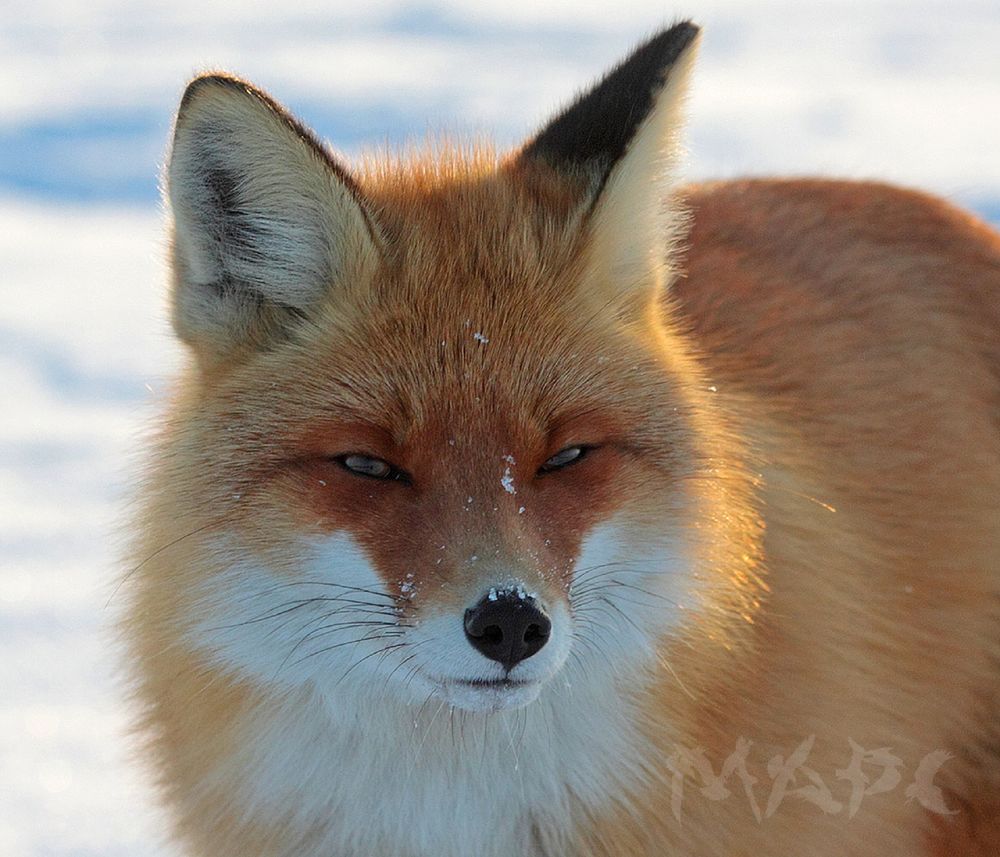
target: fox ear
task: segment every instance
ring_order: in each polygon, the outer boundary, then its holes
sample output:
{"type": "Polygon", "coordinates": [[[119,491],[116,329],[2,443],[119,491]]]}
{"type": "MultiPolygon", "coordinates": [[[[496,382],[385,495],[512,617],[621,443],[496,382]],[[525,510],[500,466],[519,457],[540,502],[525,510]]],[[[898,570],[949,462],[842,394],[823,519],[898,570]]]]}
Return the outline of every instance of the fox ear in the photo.
{"type": "Polygon", "coordinates": [[[524,165],[540,162],[582,185],[587,213],[584,227],[589,229],[590,269],[597,279],[621,291],[657,278],[666,263],[668,250],[685,218],[670,205],[670,177],[678,156],[684,97],[699,38],[699,27],[684,21],[652,37],[542,129],[521,151],[516,160],[524,165]]]}
{"type": "Polygon", "coordinates": [[[372,255],[373,234],[356,185],[316,139],[264,93],[237,78],[211,74],[193,80],[181,100],[166,176],[167,196],[173,216],[173,322],[178,335],[201,352],[223,357],[235,349],[260,347],[310,311],[332,285],[350,280],[372,255]]]}

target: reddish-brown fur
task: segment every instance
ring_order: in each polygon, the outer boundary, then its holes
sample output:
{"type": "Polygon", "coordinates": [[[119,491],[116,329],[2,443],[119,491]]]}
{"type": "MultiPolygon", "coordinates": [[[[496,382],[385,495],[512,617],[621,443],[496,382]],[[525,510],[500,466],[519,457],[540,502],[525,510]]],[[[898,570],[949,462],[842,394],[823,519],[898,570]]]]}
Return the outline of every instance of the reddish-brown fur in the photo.
{"type": "MultiPolygon", "coordinates": [[[[149,482],[137,554],[142,561],[129,625],[156,763],[178,812],[177,828],[201,853],[271,855],[287,848],[293,824],[261,826],[241,818],[213,767],[253,738],[252,724],[279,716],[278,695],[210,665],[181,635],[197,611],[197,586],[221,570],[203,555],[204,539],[218,532],[234,533],[277,573],[294,579],[296,538],[346,530],[365,548],[388,590],[398,595],[415,569],[422,600],[463,610],[468,553],[515,567],[550,599],[565,599],[580,543],[596,524],[622,512],[637,535],[692,517],[691,538],[708,577],[690,625],[665,638],[649,682],[623,689],[641,708],[650,786],[610,795],[599,813],[574,804],[569,841],[537,831],[539,854],[624,857],[773,855],[994,854],[1000,837],[1000,571],[1000,238],[980,222],[931,197],[875,184],[794,180],[720,183],[689,188],[678,196],[692,218],[674,284],[654,303],[655,288],[621,296],[587,278],[589,245],[577,210],[582,188],[484,152],[371,167],[357,182],[381,231],[380,259],[359,261],[355,277],[331,293],[294,342],[262,353],[197,353],[163,432],[149,482]],[[726,801],[709,801],[689,779],[680,820],[674,812],[670,762],[678,747],[703,747],[716,772],[741,738],[753,741],[752,767],[766,801],[766,762],[816,736],[808,764],[845,800],[834,772],[847,766],[851,739],[866,749],[889,747],[904,761],[904,785],[923,756],[940,748],[954,755],[935,778],[957,816],[935,815],[897,790],[867,797],[854,819],[789,797],[772,817],[756,821],[738,787],[726,801]],[[412,474],[412,485],[357,479],[329,459],[352,451],[387,459],[412,474]],[[534,476],[547,457],[576,442],[600,447],[558,479],[534,476]],[[497,464],[509,454],[516,496],[497,487],[497,464]]],[[[419,618],[421,600],[405,608],[419,618]]]]}
{"type": "MultiPolygon", "coordinates": [[[[796,849],[823,828],[832,853],[996,854],[1000,813],[1000,593],[998,589],[1000,460],[1000,237],[974,218],[926,195],[877,184],[791,180],[734,182],[693,188],[687,195],[693,218],[685,276],[674,286],[672,303],[695,339],[718,389],[738,397],[761,459],[768,596],[754,626],[753,656],[741,655],[740,669],[751,684],[733,685],[692,705],[690,746],[705,746],[717,771],[740,735],[754,740],[761,762],[775,753],[788,754],[808,733],[819,736],[808,763],[836,788],[832,773],[848,761],[847,735],[866,748],[892,746],[912,771],[924,753],[943,747],[956,755],[937,778],[957,816],[931,815],[897,793],[869,797],[857,819],[827,818],[812,804],[757,824],[739,801],[735,819],[726,815],[733,801],[702,804],[706,817],[684,817],[689,854],[819,853],[820,845],[796,849]]],[[[672,656],[677,678],[665,672],[652,708],[676,703],[676,681],[697,682],[706,669],[695,650],[680,650],[672,656]]],[[[656,853],[644,836],[629,851],[619,817],[595,834],[614,855],[656,853]]],[[[647,831],[668,841],[673,820],[666,795],[649,795],[647,831]]]]}

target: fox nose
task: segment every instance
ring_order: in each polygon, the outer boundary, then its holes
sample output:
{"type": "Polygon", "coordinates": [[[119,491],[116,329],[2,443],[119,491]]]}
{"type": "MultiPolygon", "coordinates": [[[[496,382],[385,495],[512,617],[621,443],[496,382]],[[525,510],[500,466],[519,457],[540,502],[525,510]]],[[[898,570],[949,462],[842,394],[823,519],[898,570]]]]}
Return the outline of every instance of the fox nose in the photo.
{"type": "Polygon", "coordinates": [[[508,671],[522,661],[536,654],[548,641],[551,629],[551,622],[534,597],[528,596],[520,590],[492,591],[475,606],[467,610],[464,619],[465,634],[472,646],[485,656],[500,663],[508,671]]]}

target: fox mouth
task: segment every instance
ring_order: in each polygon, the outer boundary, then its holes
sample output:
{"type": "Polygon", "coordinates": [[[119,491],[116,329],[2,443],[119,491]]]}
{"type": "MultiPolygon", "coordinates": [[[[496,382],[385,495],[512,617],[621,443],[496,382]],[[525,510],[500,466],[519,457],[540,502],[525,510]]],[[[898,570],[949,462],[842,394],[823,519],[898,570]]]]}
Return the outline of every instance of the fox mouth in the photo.
{"type": "Polygon", "coordinates": [[[437,694],[451,706],[469,711],[488,712],[521,707],[530,703],[537,697],[544,682],[538,680],[518,679],[509,677],[492,679],[480,678],[448,678],[426,675],[425,676],[435,688],[437,694]]]}
{"type": "Polygon", "coordinates": [[[533,684],[535,682],[519,679],[514,679],[507,677],[500,679],[461,679],[443,680],[441,684],[454,684],[466,687],[489,689],[511,689],[523,687],[533,684]]]}
{"type": "Polygon", "coordinates": [[[473,690],[494,691],[512,690],[534,686],[540,682],[533,680],[507,677],[499,678],[458,678],[435,676],[425,673],[424,675],[434,684],[443,688],[449,687],[466,688],[473,690]]]}

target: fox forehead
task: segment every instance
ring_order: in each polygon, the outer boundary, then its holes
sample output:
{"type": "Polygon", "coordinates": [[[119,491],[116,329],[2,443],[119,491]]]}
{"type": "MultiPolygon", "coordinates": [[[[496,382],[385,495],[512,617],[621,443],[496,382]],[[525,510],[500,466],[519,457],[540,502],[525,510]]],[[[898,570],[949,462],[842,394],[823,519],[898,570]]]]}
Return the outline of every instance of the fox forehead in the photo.
{"type": "MultiPolygon", "coordinates": [[[[477,160],[427,161],[417,158],[360,177],[359,182],[371,212],[376,261],[357,277],[357,282],[333,284],[327,291],[327,302],[333,311],[348,315],[371,309],[393,316],[393,325],[404,326],[415,320],[421,331],[436,328],[445,335],[459,323],[467,326],[486,321],[520,323],[534,331],[562,307],[579,301],[587,259],[587,235],[581,224],[580,192],[575,183],[536,169],[491,166],[488,172],[477,160]]],[[[477,342],[484,345],[486,334],[473,330],[477,342]]]]}
{"type": "Polygon", "coordinates": [[[376,271],[368,294],[348,306],[343,295],[337,296],[294,339],[262,353],[206,388],[206,394],[221,404],[220,419],[279,420],[277,429],[313,427],[313,440],[322,426],[350,423],[367,426],[396,446],[460,439],[475,447],[491,440],[500,446],[553,442],[575,426],[604,433],[646,421],[653,398],[670,387],[670,378],[660,370],[663,355],[650,346],[646,333],[580,312],[580,304],[568,289],[560,293],[554,278],[534,289],[505,274],[492,277],[484,270],[464,275],[465,261],[450,267],[428,267],[422,272],[376,271]]]}
{"type": "Polygon", "coordinates": [[[311,325],[308,336],[263,355],[208,389],[204,415],[236,441],[243,430],[262,441],[261,453],[285,440],[298,444],[303,452],[368,452],[409,450],[411,454],[461,451],[464,457],[479,450],[499,461],[499,455],[555,454],[563,443],[593,443],[629,437],[636,443],[653,442],[648,425],[670,393],[670,379],[657,371],[657,355],[626,331],[587,329],[564,318],[558,307],[498,300],[493,306],[456,308],[450,313],[404,313],[386,304],[373,304],[345,330],[342,320],[311,325]]]}
{"type": "Polygon", "coordinates": [[[413,269],[428,261],[433,267],[449,257],[459,271],[464,260],[470,263],[469,272],[485,265],[488,271],[510,270],[525,273],[562,266],[567,255],[575,252],[581,240],[580,225],[587,212],[580,208],[588,187],[583,182],[534,165],[519,164],[509,157],[504,161],[485,146],[469,152],[451,149],[421,153],[404,158],[383,158],[365,163],[356,178],[379,234],[381,249],[393,253],[413,269]]]}

